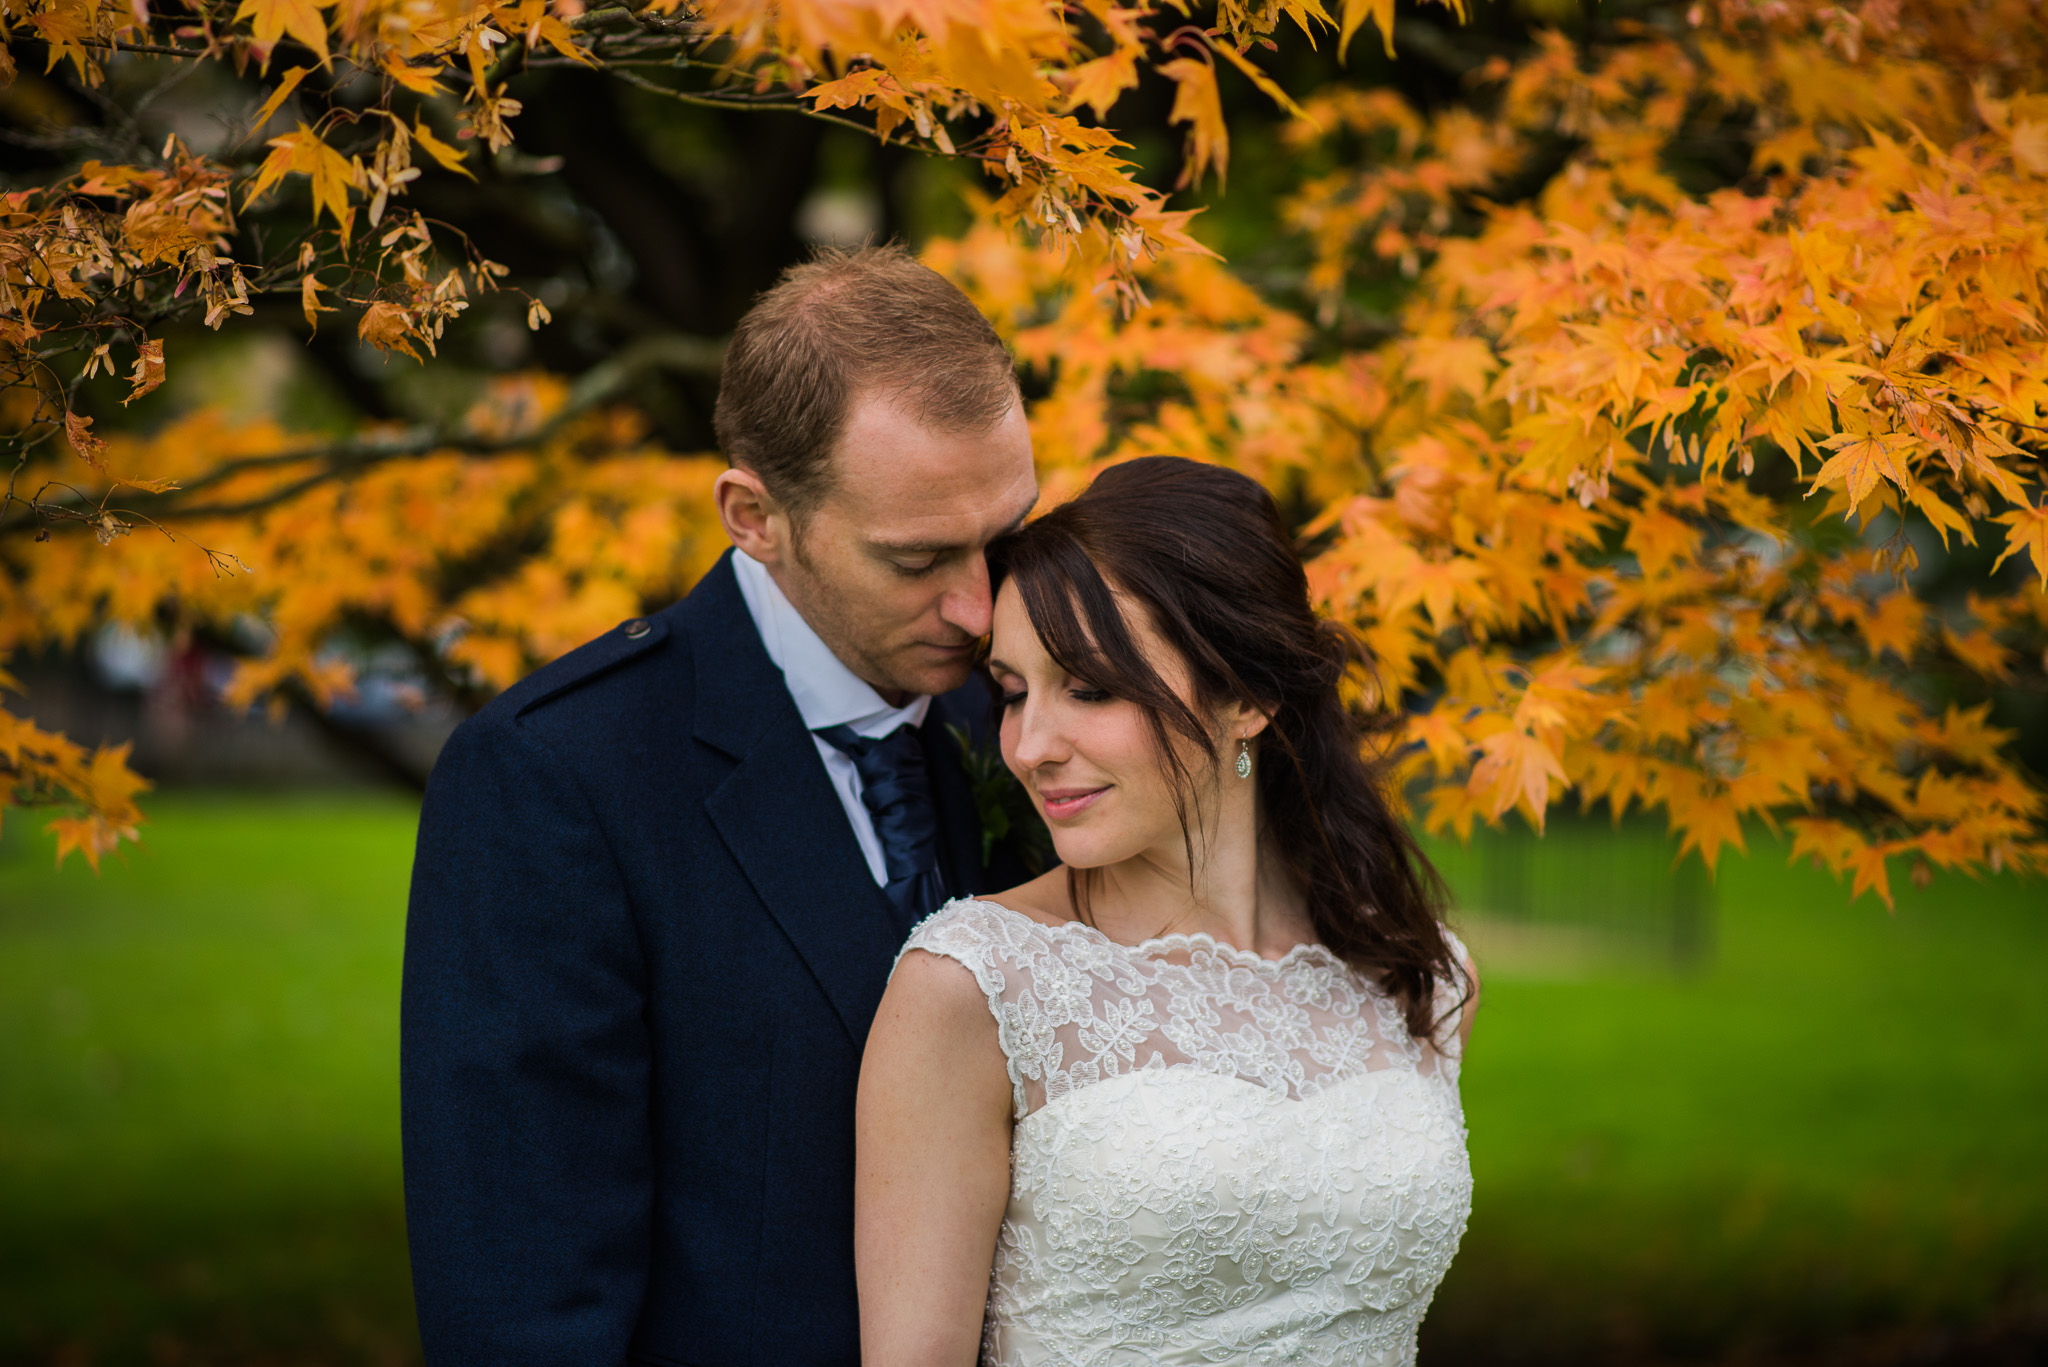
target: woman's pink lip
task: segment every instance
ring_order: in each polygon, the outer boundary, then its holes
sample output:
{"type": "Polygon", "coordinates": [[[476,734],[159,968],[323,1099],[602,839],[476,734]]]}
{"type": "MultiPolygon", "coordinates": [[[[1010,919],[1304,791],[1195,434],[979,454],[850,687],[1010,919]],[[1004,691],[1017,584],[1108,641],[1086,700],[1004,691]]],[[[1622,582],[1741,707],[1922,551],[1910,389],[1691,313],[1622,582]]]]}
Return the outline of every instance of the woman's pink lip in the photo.
{"type": "Polygon", "coordinates": [[[1084,810],[1103,794],[1108,791],[1107,787],[1088,789],[1041,790],[1039,794],[1049,819],[1061,819],[1073,816],[1084,810]]]}

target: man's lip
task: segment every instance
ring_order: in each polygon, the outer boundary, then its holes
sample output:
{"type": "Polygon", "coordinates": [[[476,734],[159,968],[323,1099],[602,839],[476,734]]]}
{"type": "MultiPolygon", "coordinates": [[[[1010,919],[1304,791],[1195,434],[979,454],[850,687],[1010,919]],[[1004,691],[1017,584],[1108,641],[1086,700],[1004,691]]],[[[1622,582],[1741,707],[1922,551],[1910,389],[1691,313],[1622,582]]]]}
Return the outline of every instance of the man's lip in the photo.
{"type": "Polygon", "coordinates": [[[1094,788],[1075,788],[1048,790],[1040,790],[1038,794],[1045,808],[1048,819],[1058,820],[1072,817],[1092,806],[1094,801],[1110,789],[1106,786],[1094,788]]]}

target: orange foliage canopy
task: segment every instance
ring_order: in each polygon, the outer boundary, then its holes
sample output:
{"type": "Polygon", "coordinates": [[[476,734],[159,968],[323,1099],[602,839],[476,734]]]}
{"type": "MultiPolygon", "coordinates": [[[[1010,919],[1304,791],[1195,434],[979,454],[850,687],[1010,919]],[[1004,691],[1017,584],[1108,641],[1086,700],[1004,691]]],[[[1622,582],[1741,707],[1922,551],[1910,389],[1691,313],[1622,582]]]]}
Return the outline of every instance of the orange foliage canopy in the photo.
{"type": "MultiPolygon", "coordinates": [[[[348,127],[294,125],[239,169],[168,147],[159,166],[85,167],[72,180],[8,196],[0,340],[20,362],[23,430],[66,437],[25,451],[0,519],[0,653],[170,611],[192,620],[263,622],[271,648],[241,668],[232,695],[253,702],[288,681],[330,699],[351,686],[322,643],[352,616],[387,620],[466,686],[486,691],[691,582],[721,545],[703,495],[716,465],[645,449],[635,421],[605,406],[624,374],[506,380],[454,429],[315,441],[199,415],[152,437],[102,440],[28,357],[60,334],[91,366],[133,349],[132,398],[161,382],[165,358],[146,332],[185,280],[213,326],[247,309],[251,290],[297,290],[307,314],[352,307],[366,342],[416,354],[503,272],[393,206],[420,173],[460,174],[459,130],[495,149],[514,135],[498,50],[517,40],[542,59],[597,63],[665,41],[814,107],[979,163],[997,182],[971,232],[928,253],[995,317],[1048,387],[1032,416],[1050,496],[1071,492],[1104,462],[1161,451],[1238,464],[1310,512],[1313,585],[1330,610],[1358,624],[1379,663],[1365,700],[1407,712],[1399,767],[1437,828],[1521,813],[1538,826],[1559,797],[1656,808],[1710,865],[1753,818],[1790,826],[1795,847],[1888,900],[1891,860],[1962,869],[2048,869],[2043,793],[1978,706],[1943,700],[2048,670],[2047,444],[2048,49],[2026,0],[1702,3],[1682,31],[1642,27],[1586,49],[1553,35],[1523,62],[1495,66],[1474,102],[1424,117],[1389,94],[1339,86],[1303,96],[1290,135],[1302,163],[1333,168],[1301,182],[1278,225],[1308,260],[1305,296],[1260,290],[1194,244],[1186,215],[1134,180],[1106,123],[1144,65],[1176,82],[1192,177],[1228,165],[1216,63],[1265,79],[1244,55],[1280,26],[1392,29],[1388,0],[1221,2],[1211,27],[1160,31],[1153,9],[1087,6],[1106,42],[1093,50],[1042,0],[910,3],[725,0],[696,7],[270,5],[158,35],[125,10],[33,0],[16,24],[88,77],[109,44],[144,41],[238,62],[302,51],[250,128],[278,113],[313,70],[343,61],[382,75],[384,95],[348,127]],[[236,209],[291,181],[304,181],[313,221],[291,256],[237,264],[236,209]],[[1912,594],[1918,546],[1995,543],[2007,569],[1952,606],[1912,594]],[[1672,155],[1707,128],[1754,144],[1751,175],[1738,189],[1690,190],[1672,155]],[[442,568],[492,544],[544,547],[486,581],[450,590],[442,568]],[[1403,303],[1377,339],[1357,327],[1358,301],[1396,284],[1403,303]],[[1488,197],[1536,171],[1543,188],[1515,205],[1488,197]],[[31,493],[23,474],[58,476],[74,494],[31,493]]],[[[64,840],[96,859],[136,822],[121,758],[86,758],[1,713],[0,753],[25,801],[69,800],[64,840]]]]}

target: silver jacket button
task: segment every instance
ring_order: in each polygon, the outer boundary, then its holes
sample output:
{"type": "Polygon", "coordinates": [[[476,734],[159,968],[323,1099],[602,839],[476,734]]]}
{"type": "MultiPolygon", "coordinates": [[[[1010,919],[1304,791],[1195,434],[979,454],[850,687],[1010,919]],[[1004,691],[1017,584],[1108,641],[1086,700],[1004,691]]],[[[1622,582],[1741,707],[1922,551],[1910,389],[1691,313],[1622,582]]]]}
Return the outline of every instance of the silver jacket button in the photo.
{"type": "Polygon", "coordinates": [[[647,635],[651,630],[649,623],[641,619],[634,619],[624,624],[623,633],[629,639],[638,639],[647,635]]]}

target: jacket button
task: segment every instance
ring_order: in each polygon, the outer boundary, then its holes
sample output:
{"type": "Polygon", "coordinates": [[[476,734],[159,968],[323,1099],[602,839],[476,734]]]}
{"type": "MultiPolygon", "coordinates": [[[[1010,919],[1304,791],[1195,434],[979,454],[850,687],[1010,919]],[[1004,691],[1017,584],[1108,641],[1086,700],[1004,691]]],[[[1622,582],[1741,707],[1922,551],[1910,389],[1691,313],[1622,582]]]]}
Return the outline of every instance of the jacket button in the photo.
{"type": "Polygon", "coordinates": [[[638,639],[647,635],[651,630],[649,623],[641,619],[634,619],[624,624],[623,633],[629,639],[638,639]]]}

